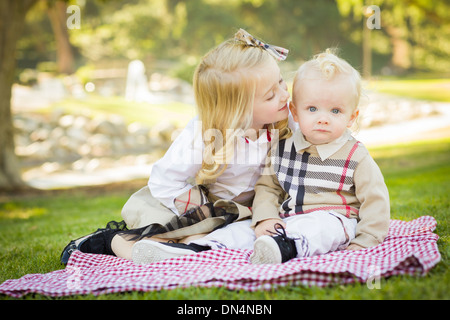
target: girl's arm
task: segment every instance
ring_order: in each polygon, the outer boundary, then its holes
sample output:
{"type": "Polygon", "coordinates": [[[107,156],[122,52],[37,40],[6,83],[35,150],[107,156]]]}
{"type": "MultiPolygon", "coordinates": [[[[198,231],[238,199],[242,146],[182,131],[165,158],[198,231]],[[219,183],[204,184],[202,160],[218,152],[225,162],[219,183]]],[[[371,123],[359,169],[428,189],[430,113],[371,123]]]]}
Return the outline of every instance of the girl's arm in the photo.
{"type": "Polygon", "coordinates": [[[153,196],[157,199],[165,206],[172,210],[175,214],[180,214],[177,209],[174,202],[175,198],[191,189],[195,184],[195,176],[201,167],[202,161],[203,144],[201,136],[201,123],[197,117],[192,119],[174,141],[163,157],[153,165],[152,171],[148,183],[149,188],[153,196]]]}

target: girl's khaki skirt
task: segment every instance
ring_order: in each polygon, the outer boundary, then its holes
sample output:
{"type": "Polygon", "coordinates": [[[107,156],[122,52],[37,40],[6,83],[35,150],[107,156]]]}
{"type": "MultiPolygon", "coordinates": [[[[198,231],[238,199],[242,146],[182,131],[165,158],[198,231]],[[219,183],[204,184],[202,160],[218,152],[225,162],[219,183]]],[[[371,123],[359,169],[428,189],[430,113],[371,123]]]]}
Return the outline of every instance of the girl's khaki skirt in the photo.
{"type": "Polygon", "coordinates": [[[245,202],[240,203],[230,200],[220,199],[213,195],[208,193],[206,188],[202,186],[195,186],[190,190],[175,199],[175,205],[181,215],[176,214],[162,204],[157,199],[153,197],[147,185],[145,186],[131,196],[122,209],[122,216],[129,229],[137,229],[147,227],[159,230],[156,235],[160,238],[169,239],[180,239],[197,234],[208,233],[233,221],[243,220],[251,217],[251,208],[253,197],[245,202]],[[211,209],[210,212],[198,214],[198,208],[207,203],[211,209]]]}

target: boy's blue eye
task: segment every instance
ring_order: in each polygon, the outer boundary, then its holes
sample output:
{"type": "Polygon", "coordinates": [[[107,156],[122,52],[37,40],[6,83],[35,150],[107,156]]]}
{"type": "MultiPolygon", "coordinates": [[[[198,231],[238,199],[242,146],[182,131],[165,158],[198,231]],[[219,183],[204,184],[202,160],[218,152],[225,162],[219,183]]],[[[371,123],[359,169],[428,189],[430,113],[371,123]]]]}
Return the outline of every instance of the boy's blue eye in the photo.
{"type": "Polygon", "coordinates": [[[313,106],[310,106],[309,109],[310,112],[314,112],[317,111],[317,108],[313,106]]]}
{"type": "Polygon", "coordinates": [[[331,113],[332,112],[334,114],[339,114],[340,112],[340,110],[338,109],[332,109],[331,113]]]}

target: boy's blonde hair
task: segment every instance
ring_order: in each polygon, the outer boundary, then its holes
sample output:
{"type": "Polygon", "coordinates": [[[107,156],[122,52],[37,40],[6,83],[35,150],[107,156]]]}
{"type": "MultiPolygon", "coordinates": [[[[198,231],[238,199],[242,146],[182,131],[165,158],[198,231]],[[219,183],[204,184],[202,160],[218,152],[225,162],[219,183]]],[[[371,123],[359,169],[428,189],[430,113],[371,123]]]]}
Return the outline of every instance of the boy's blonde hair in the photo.
{"type": "Polygon", "coordinates": [[[319,71],[326,80],[330,80],[339,75],[348,75],[354,85],[355,91],[355,109],[357,108],[361,96],[362,84],[360,73],[346,61],[338,57],[335,49],[326,49],[325,52],[315,55],[314,58],[304,63],[298,70],[294,79],[293,86],[292,100],[296,102],[296,96],[299,94],[296,89],[301,80],[308,78],[311,71],[319,71]]]}
{"type": "MultiPolygon", "coordinates": [[[[262,48],[248,45],[240,41],[228,40],[215,48],[205,55],[195,71],[193,81],[194,92],[200,120],[202,121],[202,137],[210,129],[219,130],[223,141],[207,144],[204,151],[202,165],[196,177],[196,183],[203,184],[213,181],[224,172],[227,166],[227,159],[232,159],[235,139],[252,126],[253,116],[253,107],[258,79],[252,71],[258,68],[264,68],[273,57],[262,48]]],[[[275,128],[280,130],[280,136],[287,130],[287,120],[275,124],[275,128]]]]}

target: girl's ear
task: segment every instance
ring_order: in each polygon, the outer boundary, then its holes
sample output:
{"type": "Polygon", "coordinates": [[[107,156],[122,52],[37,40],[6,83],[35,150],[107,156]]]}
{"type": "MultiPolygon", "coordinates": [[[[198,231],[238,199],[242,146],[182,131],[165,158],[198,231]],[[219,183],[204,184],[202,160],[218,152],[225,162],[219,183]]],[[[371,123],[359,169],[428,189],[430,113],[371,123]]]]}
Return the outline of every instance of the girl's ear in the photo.
{"type": "Polygon", "coordinates": [[[296,110],[295,106],[292,101],[290,101],[289,106],[289,108],[295,122],[298,122],[298,119],[296,110]]]}
{"type": "Polygon", "coordinates": [[[353,125],[354,122],[357,118],[359,114],[359,110],[357,107],[352,114],[350,119],[347,125],[348,129],[349,128],[353,125]]]}

